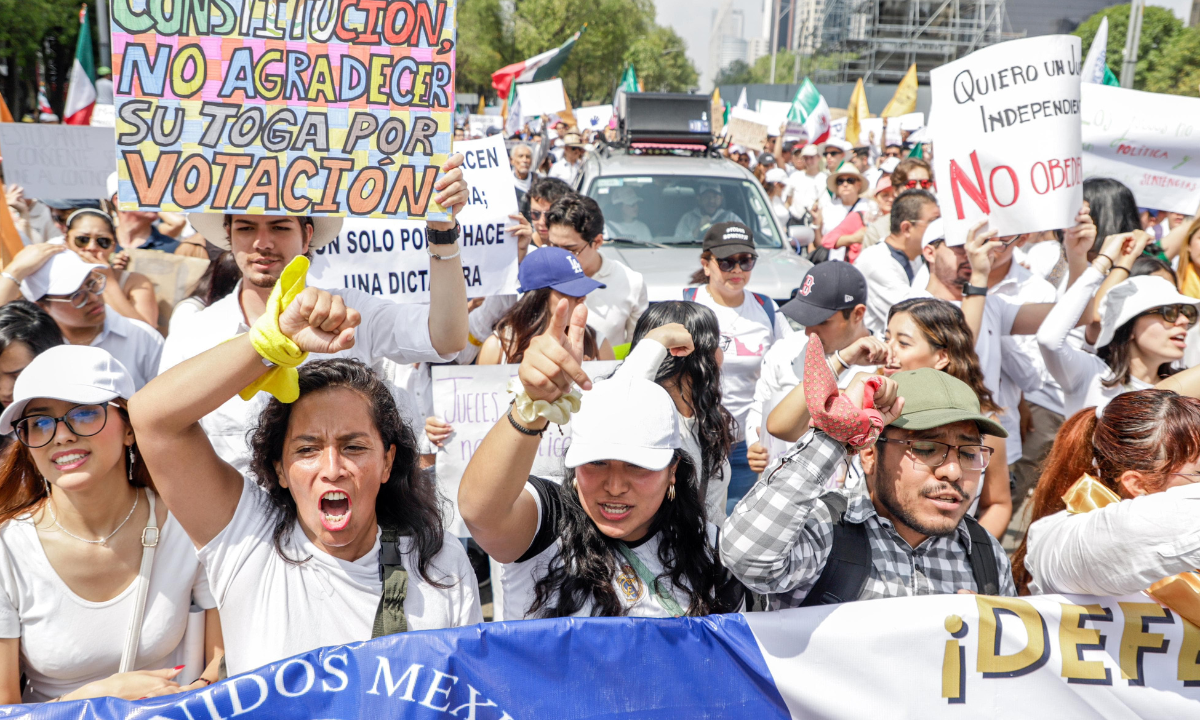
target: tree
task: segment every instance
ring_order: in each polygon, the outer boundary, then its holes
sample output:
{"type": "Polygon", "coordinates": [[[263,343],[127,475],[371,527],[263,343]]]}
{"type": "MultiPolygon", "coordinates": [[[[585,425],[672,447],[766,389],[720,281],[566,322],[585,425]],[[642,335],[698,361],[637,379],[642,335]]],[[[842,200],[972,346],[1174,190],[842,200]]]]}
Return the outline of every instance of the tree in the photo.
{"type": "Polygon", "coordinates": [[[686,92],[697,88],[698,73],[686,54],[686,42],[672,29],[655,25],[650,32],[638,39],[626,53],[625,60],[633,65],[642,84],[642,90],[649,92],[686,92]]]}
{"type": "MultiPolygon", "coordinates": [[[[1149,71],[1160,63],[1159,56],[1167,45],[1182,29],[1182,24],[1168,9],[1146,5],[1144,12],[1134,82],[1134,89],[1145,89],[1149,71]]],[[[1130,4],[1111,6],[1100,11],[1083,22],[1072,34],[1081,38],[1085,57],[1104,17],[1108,17],[1109,25],[1107,49],[1107,63],[1116,76],[1120,77],[1123,64],[1123,53],[1129,26],[1130,4]]]]}
{"type": "Polygon", "coordinates": [[[492,94],[491,73],[515,61],[516,52],[510,33],[505,32],[505,19],[500,0],[467,0],[460,2],[457,10],[456,87],[458,91],[492,94]]]}
{"type": "Polygon", "coordinates": [[[714,79],[714,86],[742,84],[750,84],[754,82],[753,74],[753,70],[749,64],[742,60],[738,59],[733,61],[728,65],[720,70],[714,79]]]}
{"type": "Polygon", "coordinates": [[[1166,43],[1157,57],[1157,61],[1147,74],[1144,90],[1152,92],[1200,97],[1200,27],[1191,27],[1182,30],[1166,43]]]}
{"type": "MultiPolygon", "coordinates": [[[[36,109],[38,55],[45,72],[43,77],[51,104],[60,114],[72,62],[79,28],[79,0],[0,0],[0,57],[8,71],[0,86],[12,112],[17,118],[36,109]]],[[[98,30],[95,24],[95,5],[92,1],[89,6],[93,37],[98,30]]],[[[112,59],[102,58],[98,64],[108,66],[112,59]]]]}

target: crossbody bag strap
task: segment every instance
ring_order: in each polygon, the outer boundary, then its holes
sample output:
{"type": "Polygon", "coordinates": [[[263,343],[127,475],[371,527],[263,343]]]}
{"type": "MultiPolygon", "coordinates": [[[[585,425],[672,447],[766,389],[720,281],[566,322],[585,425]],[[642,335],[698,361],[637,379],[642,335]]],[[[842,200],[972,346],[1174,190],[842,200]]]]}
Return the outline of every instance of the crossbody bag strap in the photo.
{"type": "Polygon", "coordinates": [[[618,543],[618,549],[627,562],[631,565],[639,577],[650,591],[656,596],[660,605],[673,617],[681,617],[685,615],[685,611],[675,599],[661,585],[658,580],[627,545],[623,543],[618,543]]]}
{"type": "Polygon", "coordinates": [[[123,652],[118,672],[123,673],[132,671],[135,667],[149,585],[155,552],[159,539],[159,529],[157,525],[155,495],[149,488],[145,488],[149,507],[149,518],[141,537],[143,550],[139,574],[136,581],[134,612],[127,633],[123,652]]]}
{"type": "Polygon", "coordinates": [[[381,543],[379,559],[379,570],[382,583],[382,592],[373,625],[372,638],[406,632],[408,628],[404,605],[407,594],[408,574],[402,563],[402,556],[399,549],[399,531],[394,528],[383,527],[381,531],[381,543]]]}

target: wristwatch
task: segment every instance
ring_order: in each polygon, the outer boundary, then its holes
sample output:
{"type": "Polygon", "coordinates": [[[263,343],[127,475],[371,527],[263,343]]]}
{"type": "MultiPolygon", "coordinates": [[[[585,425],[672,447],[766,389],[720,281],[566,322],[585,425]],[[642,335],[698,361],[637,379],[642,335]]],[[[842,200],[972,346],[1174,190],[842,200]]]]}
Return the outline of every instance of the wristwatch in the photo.
{"type": "Polygon", "coordinates": [[[452,244],[458,240],[460,235],[460,227],[457,222],[451,230],[436,230],[428,227],[426,235],[429,244],[434,245],[448,245],[452,244]]]}
{"type": "Polygon", "coordinates": [[[985,286],[975,286],[969,283],[964,286],[962,293],[964,297],[973,296],[986,296],[988,293],[988,288],[985,286]]]}

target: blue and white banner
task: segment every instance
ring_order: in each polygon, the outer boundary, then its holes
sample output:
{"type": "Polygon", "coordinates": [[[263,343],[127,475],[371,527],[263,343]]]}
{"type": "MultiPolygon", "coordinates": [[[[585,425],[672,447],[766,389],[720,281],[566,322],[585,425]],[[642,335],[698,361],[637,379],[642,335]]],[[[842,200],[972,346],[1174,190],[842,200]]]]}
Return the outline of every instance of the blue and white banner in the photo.
{"type": "Polygon", "coordinates": [[[1090,718],[1179,718],[1200,716],[1200,630],[1142,595],[1119,598],[1048,596],[1021,599],[950,595],[870,601],[840,606],[680,620],[624,619],[571,619],[488,624],[454,630],[410,633],[369,642],[309,652],[191,693],[134,702],[106,699],[1,708],[6,717],[85,720],[259,720],[298,720],[376,718],[488,720],[634,718],[678,719],[713,718],[1090,718]]]}

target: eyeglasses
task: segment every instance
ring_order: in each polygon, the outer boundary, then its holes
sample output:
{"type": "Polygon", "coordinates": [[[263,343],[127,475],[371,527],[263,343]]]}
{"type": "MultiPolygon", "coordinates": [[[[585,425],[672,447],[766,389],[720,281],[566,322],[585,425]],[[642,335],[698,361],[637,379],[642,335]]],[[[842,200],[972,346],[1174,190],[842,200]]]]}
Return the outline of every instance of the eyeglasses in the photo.
{"type": "Polygon", "coordinates": [[[101,295],[106,287],[107,277],[94,271],[88,277],[78,290],[66,297],[57,297],[47,296],[42,299],[51,302],[67,302],[77,309],[83,308],[89,301],[91,297],[101,295]]]}
{"type": "Polygon", "coordinates": [[[844,177],[840,178],[837,178],[835,183],[838,187],[844,184],[855,184],[859,181],[855,178],[844,177]]]}
{"type": "Polygon", "coordinates": [[[1194,326],[1198,318],[1198,312],[1196,306],[1181,304],[1176,305],[1168,305],[1155,308],[1143,314],[1146,315],[1159,315],[1168,323],[1174,324],[1181,314],[1187,319],[1189,327],[1194,326]]]}
{"type": "Polygon", "coordinates": [[[823,153],[825,157],[833,157],[840,156],[844,154],[843,152],[839,150],[833,151],[826,151],[823,153]]]}
{"type": "Polygon", "coordinates": [[[541,211],[529,210],[530,221],[535,222],[541,220],[546,213],[545,211],[541,211]]]}
{"type": "Polygon", "coordinates": [[[105,236],[98,236],[94,237],[86,235],[79,235],[74,238],[74,242],[77,247],[81,249],[85,249],[94,241],[99,248],[106,250],[112,247],[115,239],[105,236]]]}
{"type": "Polygon", "coordinates": [[[749,254],[740,254],[717,260],[718,267],[723,272],[731,272],[735,266],[740,267],[743,272],[749,272],[755,267],[757,256],[749,254]]]}
{"type": "Polygon", "coordinates": [[[993,448],[982,445],[952,445],[935,441],[923,440],[913,441],[890,438],[879,437],[877,442],[906,445],[914,461],[932,470],[944,464],[951,448],[956,450],[959,462],[963,469],[974,471],[982,471],[988,467],[993,448]]]}
{"type": "Polygon", "coordinates": [[[581,246],[568,247],[562,246],[555,246],[568,252],[577,257],[592,245],[586,242],[581,246]]]}
{"type": "Polygon", "coordinates": [[[96,435],[104,429],[107,419],[107,405],[78,405],[59,418],[47,415],[32,415],[21,418],[14,425],[18,439],[29,448],[40,448],[50,443],[56,434],[58,422],[65,424],[70,432],[79,437],[88,437],[96,435]]]}
{"type": "Polygon", "coordinates": [[[908,180],[905,184],[906,189],[915,189],[919,187],[922,189],[930,189],[933,185],[933,181],[930,179],[925,179],[923,180],[908,180]]]}

